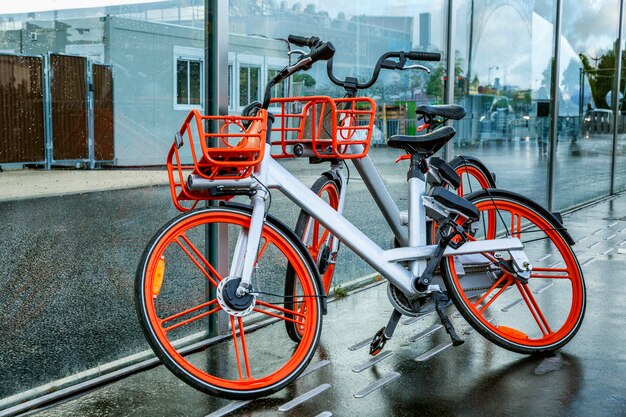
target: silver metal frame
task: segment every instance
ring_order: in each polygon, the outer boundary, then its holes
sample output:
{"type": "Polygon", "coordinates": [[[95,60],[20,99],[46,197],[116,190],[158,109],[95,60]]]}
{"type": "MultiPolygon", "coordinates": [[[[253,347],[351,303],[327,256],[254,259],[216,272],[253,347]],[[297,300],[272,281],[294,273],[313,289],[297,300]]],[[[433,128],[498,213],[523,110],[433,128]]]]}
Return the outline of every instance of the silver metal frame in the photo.
{"type": "MultiPolygon", "coordinates": [[[[408,244],[399,248],[384,250],[295,177],[275,160],[271,157],[269,145],[265,150],[264,158],[255,171],[255,175],[241,180],[208,180],[192,175],[188,181],[190,189],[201,190],[219,186],[226,188],[252,188],[257,192],[251,199],[253,211],[249,230],[240,232],[229,272],[229,276],[236,276],[242,279],[238,291],[241,295],[251,288],[252,273],[258,250],[259,241],[265,215],[265,201],[268,196],[266,189],[277,189],[326,228],[342,242],[383,276],[410,298],[416,298],[421,294],[413,285],[414,280],[424,269],[436,246],[426,244],[426,219],[424,206],[422,201],[426,188],[426,183],[416,178],[409,179],[409,209],[408,244]],[[409,261],[409,270],[399,264],[399,262],[409,261]]],[[[380,176],[366,156],[360,164],[360,172],[368,188],[375,184],[382,184],[380,188],[371,188],[370,190],[386,218],[391,219],[390,224],[400,224],[400,212],[385,187],[380,176]]],[[[443,256],[452,256],[483,252],[504,251],[516,252],[523,257],[523,245],[518,238],[506,238],[489,241],[468,242],[456,250],[447,248],[443,256]]],[[[398,232],[400,236],[404,235],[405,226],[400,226],[398,232]]]]}

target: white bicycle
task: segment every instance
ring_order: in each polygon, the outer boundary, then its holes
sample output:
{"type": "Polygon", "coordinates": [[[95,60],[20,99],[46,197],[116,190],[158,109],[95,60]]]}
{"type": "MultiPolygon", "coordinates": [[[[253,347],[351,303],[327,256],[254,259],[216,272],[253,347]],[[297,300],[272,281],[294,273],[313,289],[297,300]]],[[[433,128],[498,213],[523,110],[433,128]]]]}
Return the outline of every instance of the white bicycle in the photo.
{"type": "MultiPolygon", "coordinates": [[[[285,106],[276,120],[268,112],[271,87],[317,61],[332,58],[334,47],[315,38],[290,38],[311,48],[311,52],[283,70],[267,85],[264,103],[250,116],[201,116],[197,111],[189,114],[168,155],[168,170],[175,205],[186,212],[168,222],[150,241],[139,264],[136,279],[136,308],[146,337],[156,354],[175,375],[199,390],[226,398],[247,399],[271,394],[294,380],[306,367],[318,347],[326,304],[325,291],[315,262],[301,240],[282,222],[267,212],[273,190],[280,191],[388,280],[388,295],[395,309],[386,326],[374,337],[369,351],[375,355],[392,335],[401,315],[415,316],[436,310],[454,345],[462,343],[444,309],[451,300],[468,323],[491,342],[511,351],[528,354],[552,351],[565,345],[580,329],[585,309],[585,287],[581,268],[570,246],[574,243],[559,219],[531,200],[509,191],[487,189],[462,197],[442,187],[427,187],[428,178],[440,176],[427,159],[455,135],[453,127],[443,127],[423,136],[390,138],[387,145],[405,150],[410,160],[407,176],[409,211],[401,213],[385,188],[376,170],[364,163],[361,176],[376,186],[368,187],[385,218],[392,220],[397,247],[385,251],[272,158],[271,137],[278,135],[286,149],[298,145],[322,158],[359,159],[367,155],[375,105],[371,99],[314,97],[292,98],[289,112],[285,106]],[[236,195],[249,197],[250,205],[223,202],[215,207],[191,209],[198,201],[229,199],[236,195]],[[221,336],[208,338],[208,322],[220,314],[227,318],[228,325],[221,336]],[[437,243],[429,245],[426,236],[427,219],[437,222],[437,243]],[[219,231],[222,243],[217,249],[207,239],[207,228],[219,231]],[[329,135],[321,134],[320,116],[329,112],[331,120],[329,135]],[[181,163],[183,149],[190,149],[193,164],[181,163]],[[292,271],[294,283],[287,289],[285,272],[292,271]],[[216,265],[208,261],[210,251],[215,251],[216,265]]],[[[435,54],[413,52],[412,59],[439,59],[435,54]]]]}

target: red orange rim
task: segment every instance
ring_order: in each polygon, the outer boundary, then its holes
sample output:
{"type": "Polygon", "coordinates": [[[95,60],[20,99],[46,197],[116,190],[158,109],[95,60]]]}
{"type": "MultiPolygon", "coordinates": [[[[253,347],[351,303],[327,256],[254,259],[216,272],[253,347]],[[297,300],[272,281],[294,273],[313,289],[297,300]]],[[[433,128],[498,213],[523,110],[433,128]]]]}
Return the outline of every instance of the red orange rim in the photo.
{"type": "MultiPolygon", "coordinates": [[[[467,177],[473,177],[479,184],[481,188],[491,188],[491,185],[487,178],[486,179],[482,171],[472,165],[459,165],[455,170],[459,176],[463,179],[463,175],[466,175],[467,177]]],[[[463,181],[461,181],[461,185],[456,189],[458,196],[463,196],[467,194],[464,189],[463,181]]],[[[479,190],[469,190],[470,192],[479,190]]],[[[468,181],[472,179],[468,178],[468,181]]]]}
{"type": "MultiPolygon", "coordinates": [[[[558,329],[553,328],[547,320],[528,285],[520,282],[509,275],[505,274],[476,302],[472,302],[466,295],[463,290],[456,271],[453,256],[447,259],[452,282],[464,305],[475,318],[486,328],[495,335],[508,341],[519,345],[538,348],[552,345],[564,339],[576,326],[580,319],[584,301],[584,291],[579,269],[576,260],[567,244],[560,234],[544,219],[530,209],[510,201],[494,197],[495,205],[502,212],[511,212],[511,225],[508,225],[513,236],[520,237],[519,231],[516,226],[521,226],[523,220],[529,221],[541,229],[556,247],[563,259],[565,266],[561,268],[534,268],[530,278],[546,278],[563,279],[565,273],[571,284],[571,303],[569,312],[565,320],[558,329]],[[523,304],[528,308],[541,331],[543,336],[538,338],[527,338],[524,333],[517,333],[512,329],[492,323],[478,308],[487,295],[498,289],[495,295],[488,304],[492,303],[504,290],[508,286],[516,286],[523,300],[523,304]]],[[[489,200],[474,203],[480,211],[494,210],[494,202],[489,200]]]]}
{"type": "MultiPolygon", "coordinates": [[[[172,316],[164,319],[157,316],[151,291],[153,273],[157,261],[169,245],[184,242],[185,246],[195,252],[192,245],[185,241],[185,231],[198,226],[203,226],[210,223],[225,223],[245,228],[249,227],[250,218],[246,215],[233,212],[222,211],[203,213],[186,218],[167,231],[156,243],[145,269],[143,301],[152,331],[161,346],[178,366],[188,374],[203,382],[223,389],[239,391],[262,389],[284,381],[305,361],[317,332],[317,320],[306,320],[310,325],[302,327],[302,340],[296,348],[292,356],[277,370],[271,374],[256,378],[249,359],[248,351],[255,348],[246,343],[245,325],[240,317],[229,316],[232,336],[231,340],[223,343],[232,343],[236,353],[239,376],[238,380],[225,379],[205,372],[194,366],[179,353],[168,338],[167,333],[171,328],[164,327],[163,323],[171,320],[172,316]]],[[[284,255],[294,269],[294,277],[305,277],[309,279],[298,279],[305,294],[315,294],[315,289],[309,272],[296,251],[285,238],[272,228],[264,227],[262,238],[276,246],[284,255]]],[[[194,253],[206,268],[204,274],[213,285],[222,278],[206,259],[194,253]]],[[[273,307],[277,312],[265,313],[271,316],[280,318],[280,312],[287,314],[287,309],[258,301],[254,311],[261,312],[273,307]]],[[[198,316],[213,314],[221,309],[215,299],[202,305],[176,314],[180,315],[204,308],[211,308],[207,312],[198,316]]],[[[303,299],[307,306],[307,317],[317,317],[317,305],[313,298],[303,299]]],[[[298,315],[298,311],[291,311],[294,315],[298,315]]]]}

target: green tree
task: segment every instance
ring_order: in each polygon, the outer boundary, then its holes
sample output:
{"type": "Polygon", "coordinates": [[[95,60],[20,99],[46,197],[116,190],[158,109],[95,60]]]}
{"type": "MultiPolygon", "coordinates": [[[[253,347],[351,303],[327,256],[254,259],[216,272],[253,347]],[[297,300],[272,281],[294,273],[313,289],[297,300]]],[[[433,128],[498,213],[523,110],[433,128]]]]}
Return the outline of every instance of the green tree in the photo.
{"type": "MultiPolygon", "coordinates": [[[[444,85],[443,81],[445,73],[445,69],[444,66],[440,65],[431,70],[430,76],[426,85],[426,91],[429,97],[430,97],[437,103],[443,103],[444,85]]],[[[457,59],[455,65],[455,75],[452,81],[454,84],[454,94],[456,98],[464,94],[463,87],[456,82],[457,78],[463,75],[462,63],[461,59],[457,59]]]]}
{"type": "Polygon", "coordinates": [[[303,73],[298,73],[293,76],[293,81],[296,82],[303,82],[305,87],[311,87],[315,86],[316,82],[316,81],[311,75],[303,73]]]}
{"type": "MultiPolygon", "coordinates": [[[[590,62],[590,58],[584,53],[579,54],[583,67],[588,78],[591,89],[593,99],[597,108],[610,108],[612,103],[607,103],[606,99],[608,92],[613,89],[615,61],[615,54],[614,50],[609,50],[598,59],[595,68],[590,62]]],[[[624,91],[626,80],[622,77],[620,85],[620,91],[624,91]]],[[[622,53],[622,68],[626,64],[626,60],[622,53]]]]}

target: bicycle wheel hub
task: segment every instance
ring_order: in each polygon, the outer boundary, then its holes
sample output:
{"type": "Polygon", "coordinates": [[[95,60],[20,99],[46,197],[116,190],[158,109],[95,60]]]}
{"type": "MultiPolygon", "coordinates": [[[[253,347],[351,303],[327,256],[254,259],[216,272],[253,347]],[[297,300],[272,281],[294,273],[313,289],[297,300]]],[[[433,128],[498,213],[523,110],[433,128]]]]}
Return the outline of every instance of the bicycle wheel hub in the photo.
{"type": "Polygon", "coordinates": [[[331,255],[330,248],[326,245],[324,245],[322,249],[321,248],[320,253],[318,257],[318,269],[320,273],[320,275],[323,275],[326,271],[327,270],[330,263],[329,261],[330,259],[330,253],[331,255]]]}
{"type": "Polygon", "coordinates": [[[227,277],[219,283],[217,290],[217,300],[221,307],[229,314],[235,316],[244,316],[254,309],[256,297],[252,294],[246,294],[240,297],[235,294],[242,278],[227,277]]]}

